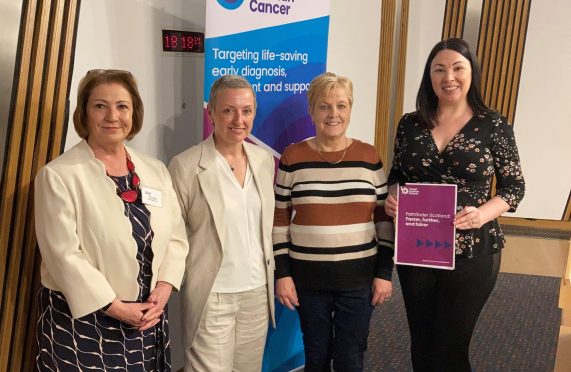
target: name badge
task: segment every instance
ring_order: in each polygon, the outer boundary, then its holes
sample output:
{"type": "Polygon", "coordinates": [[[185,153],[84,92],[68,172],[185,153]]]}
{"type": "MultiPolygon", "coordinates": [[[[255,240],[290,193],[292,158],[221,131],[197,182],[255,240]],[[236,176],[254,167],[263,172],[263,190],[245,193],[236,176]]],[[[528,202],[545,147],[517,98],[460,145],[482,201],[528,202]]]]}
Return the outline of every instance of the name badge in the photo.
{"type": "Polygon", "coordinates": [[[162,194],[161,190],[159,190],[147,187],[141,187],[141,192],[142,202],[145,204],[163,208],[162,207],[162,194]]]}

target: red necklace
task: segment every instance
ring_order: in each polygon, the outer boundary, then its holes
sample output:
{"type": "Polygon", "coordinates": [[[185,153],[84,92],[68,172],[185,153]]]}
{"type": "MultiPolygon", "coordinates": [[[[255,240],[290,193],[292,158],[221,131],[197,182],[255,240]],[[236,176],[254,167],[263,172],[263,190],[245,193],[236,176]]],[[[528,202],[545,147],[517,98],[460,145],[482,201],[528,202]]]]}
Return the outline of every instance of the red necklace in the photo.
{"type": "MultiPolygon", "coordinates": [[[[126,162],[127,168],[131,177],[130,183],[127,190],[121,191],[117,185],[116,189],[116,193],[124,202],[133,203],[140,199],[141,194],[140,191],[140,179],[135,170],[135,166],[131,159],[129,154],[126,151],[126,162]]],[[[117,183],[117,181],[113,180],[117,183]]]]}

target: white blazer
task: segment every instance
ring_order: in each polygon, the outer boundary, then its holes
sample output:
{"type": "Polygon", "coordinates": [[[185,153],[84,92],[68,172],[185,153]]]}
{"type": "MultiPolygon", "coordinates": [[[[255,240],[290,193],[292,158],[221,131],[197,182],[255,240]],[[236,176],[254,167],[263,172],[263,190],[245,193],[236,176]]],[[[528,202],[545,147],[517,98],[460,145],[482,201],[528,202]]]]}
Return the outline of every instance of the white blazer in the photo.
{"type": "MultiPolygon", "coordinates": [[[[226,227],[223,200],[223,192],[218,176],[214,140],[211,136],[203,142],[174,157],[169,166],[186,225],[190,248],[186,263],[187,268],[181,291],[182,295],[183,321],[184,326],[183,343],[187,354],[193,343],[211,291],[223,257],[226,227]]],[[[252,173],[260,194],[262,210],[261,218],[262,230],[262,245],[266,270],[268,302],[274,327],[274,264],[271,231],[273,223],[274,201],[273,185],[275,169],[274,158],[269,152],[258,146],[244,142],[244,147],[252,173]]]]}
{"type": "MultiPolygon", "coordinates": [[[[137,245],[132,236],[132,226],[124,211],[124,204],[116,194],[116,185],[107,175],[103,163],[96,159],[88,143],[84,140],[43,167],[38,173],[35,180],[35,226],[40,251],[42,256],[41,281],[46,288],[62,292],[68,303],[73,317],[78,318],[102,308],[116,298],[127,301],[136,301],[138,294],[137,278],[139,267],[136,257],[137,245]]],[[[168,171],[162,162],[127,148],[141,181],[141,185],[161,191],[163,207],[147,206],[151,214],[151,227],[154,233],[152,244],[153,253],[151,290],[155,287],[157,281],[167,281],[176,289],[180,286],[184,273],[184,262],[189,249],[179,206],[168,171]]]]}

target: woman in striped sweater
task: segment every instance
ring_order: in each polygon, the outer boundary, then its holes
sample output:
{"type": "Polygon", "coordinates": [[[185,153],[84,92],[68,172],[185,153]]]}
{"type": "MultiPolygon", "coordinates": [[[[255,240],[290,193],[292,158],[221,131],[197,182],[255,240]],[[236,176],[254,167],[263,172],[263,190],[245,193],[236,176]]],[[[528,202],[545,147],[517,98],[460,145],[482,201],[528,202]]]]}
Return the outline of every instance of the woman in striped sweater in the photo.
{"type": "Polygon", "coordinates": [[[338,372],[363,370],[363,356],[367,346],[369,323],[374,305],[381,304],[391,296],[392,286],[391,282],[393,246],[393,226],[383,207],[387,192],[386,179],[381,161],[374,147],[346,136],[353,100],[352,84],[350,79],[326,72],[312,80],[308,93],[309,112],[316,129],[316,137],[287,147],[281,158],[276,184],[276,206],[273,235],[278,301],[291,309],[297,308],[300,319],[305,349],[305,371],[329,371],[333,359],[333,368],[338,372]]]}

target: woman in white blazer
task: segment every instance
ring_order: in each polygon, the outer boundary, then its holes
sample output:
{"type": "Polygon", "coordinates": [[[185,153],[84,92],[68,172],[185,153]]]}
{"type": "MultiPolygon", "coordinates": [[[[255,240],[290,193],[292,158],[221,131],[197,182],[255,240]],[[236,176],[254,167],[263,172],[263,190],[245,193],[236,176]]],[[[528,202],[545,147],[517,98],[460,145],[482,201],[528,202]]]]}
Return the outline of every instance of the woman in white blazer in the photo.
{"type": "Polygon", "coordinates": [[[172,290],[179,287],[184,273],[184,261],[189,250],[180,210],[169,174],[162,162],[143,155],[124,145],[124,141],[132,138],[141,130],[143,119],[143,106],[134,77],[128,71],[112,70],[91,70],[80,82],[76,109],[73,116],[75,129],[84,140],[39,170],[35,182],[35,227],[42,259],[39,316],[37,331],[38,348],[37,367],[40,371],[49,370],[81,371],[86,370],[170,371],[168,324],[165,308],[172,290]]]}
{"type": "Polygon", "coordinates": [[[212,86],[208,108],[208,114],[214,125],[214,134],[203,142],[176,156],[169,166],[186,225],[190,248],[186,263],[187,269],[182,288],[185,359],[185,371],[260,371],[268,323],[274,312],[273,277],[274,267],[271,236],[274,204],[273,187],[275,165],[273,156],[261,147],[244,142],[252,128],[256,107],[255,94],[250,84],[243,77],[228,75],[217,80],[212,86]]]}

